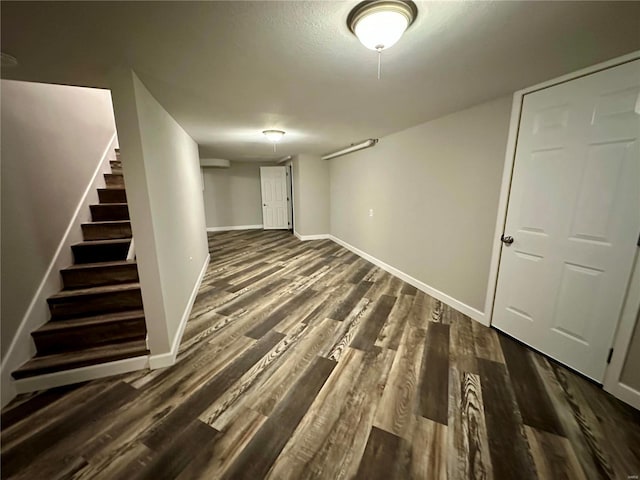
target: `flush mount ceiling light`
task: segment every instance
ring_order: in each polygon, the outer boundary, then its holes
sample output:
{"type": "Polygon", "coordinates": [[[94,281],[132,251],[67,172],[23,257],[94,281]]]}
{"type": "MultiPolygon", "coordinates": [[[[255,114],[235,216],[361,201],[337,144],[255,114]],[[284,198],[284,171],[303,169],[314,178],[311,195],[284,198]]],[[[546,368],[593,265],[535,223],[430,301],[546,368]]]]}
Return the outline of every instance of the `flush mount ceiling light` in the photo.
{"type": "Polygon", "coordinates": [[[285,132],[280,130],[275,130],[271,129],[273,130],[265,130],[262,132],[267,138],[269,140],[274,143],[280,141],[285,134],[285,132]]]}
{"type": "Polygon", "coordinates": [[[280,130],[270,129],[269,130],[265,130],[262,132],[267,138],[267,139],[273,143],[274,150],[274,154],[276,151],[276,143],[280,141],[283,137],[285,134],[285,132],[280,130]]]}
{"type": "Polygon", "coordinates": [[[378,78],[380,78],[380,56],[381,52],[393,46],[402,36],[407,28],[413,23],[418,13],[416,5],[413,1],[397,0],[368,0],[356,5],[347,18],[347,24],[349,28],[365,47],[378,52],[378,78]]]}

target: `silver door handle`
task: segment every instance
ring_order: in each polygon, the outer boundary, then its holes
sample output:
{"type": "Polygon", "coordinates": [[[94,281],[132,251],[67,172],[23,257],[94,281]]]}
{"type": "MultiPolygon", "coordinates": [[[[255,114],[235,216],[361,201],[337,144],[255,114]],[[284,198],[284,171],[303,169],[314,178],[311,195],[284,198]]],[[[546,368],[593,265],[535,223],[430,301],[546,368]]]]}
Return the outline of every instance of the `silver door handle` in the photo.
{"type": "Polygon", "coordinates": [[[512,244],[514,242],[514,238],[511,236],[505,236],[504,233],[501,237],[501,241],[506,245],[508,246],[512,244]]]}

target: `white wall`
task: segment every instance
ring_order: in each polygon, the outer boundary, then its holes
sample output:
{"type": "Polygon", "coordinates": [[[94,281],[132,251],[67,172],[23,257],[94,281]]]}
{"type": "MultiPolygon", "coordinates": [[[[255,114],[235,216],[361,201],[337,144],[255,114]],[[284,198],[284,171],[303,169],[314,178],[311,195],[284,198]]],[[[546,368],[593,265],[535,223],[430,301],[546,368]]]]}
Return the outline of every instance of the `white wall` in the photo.
{"type": "Polygon", "coordinates": [[[294,226],[296,233],[303,236],[308,235],[328,234],[330,226],[329,172],[329,162],[322,160],[318,155],[296,155],[293,159],[294,217],[294,226]]]}
{"type": "Polygon", "coordinates": [[[478,311],[483,312],[507,136],[512,97],[505,97],[381,138],[378,146],[330,161],[331,234],[478,311]],[[373,209],[373,217],[369,216],[369,209],[373,209]]]}
{"type": "Polygon", "coordinates": [[[620,379],[621,383],[628,385],[638,391],[640,391],[640,312],[638,312],[635,329],[629,347],[623,370],[620,379]]]}
{"type": "Polygon", "coordinates": [[[262,214],[261,188],[260,179],[260,166],[272,166],[274,163],[240,162],[231,162],[229,168],[203,168],[204,188],[204,201],[207,227],[233,227],[251,225],[259,225],[263,223],[262,214]]]}
{"type": "Polygon", "coordinates": [[[112,74],[112,90],[130,212],[135,243],[148,332],[149,347],[153,356],[168,355],[177,348],[182,326],[189,313],[203,266],[208,258],[201,176],[197,144],[152,96],[135,74],[129,70],[117,70],[112,74]]]}
{"type": "MultiPolygon", "coordinates": [[[[72,254],[67,244],[82,240],[79,223],[89,219],[89,208],[79,209],[75,227],[72,223],[88,186],[115,134],[115,126],[110,94],[105,90],[1,80],[1,142],[2,146],[1,205],[1,277],[1,346],[3,366],[3,405],[11,389],[9,372],[31,357],[35,351],[29,333],[50,318],[45,299],[62,288],[58,270],[72,264],[72,254]],[[46,275],[51,265],[51,275],[46,275]]],[[[97,193],[94,189],[88,196],[88,202],[97,203],[97,193]]]]}

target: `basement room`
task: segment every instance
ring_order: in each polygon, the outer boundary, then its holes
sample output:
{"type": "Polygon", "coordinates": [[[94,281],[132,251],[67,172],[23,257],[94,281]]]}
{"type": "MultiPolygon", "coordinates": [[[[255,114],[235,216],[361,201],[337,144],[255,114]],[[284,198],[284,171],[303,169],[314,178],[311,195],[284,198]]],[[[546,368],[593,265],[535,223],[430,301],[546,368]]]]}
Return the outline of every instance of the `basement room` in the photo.
{"type": "Polygon", "coordinates": [[[2,1],[0,5],[1,266],[0,295],[0,479],[178,479],[549,480],[636,479],[640,478],[640,1],[322,0],[136,1],[2,1]]]}

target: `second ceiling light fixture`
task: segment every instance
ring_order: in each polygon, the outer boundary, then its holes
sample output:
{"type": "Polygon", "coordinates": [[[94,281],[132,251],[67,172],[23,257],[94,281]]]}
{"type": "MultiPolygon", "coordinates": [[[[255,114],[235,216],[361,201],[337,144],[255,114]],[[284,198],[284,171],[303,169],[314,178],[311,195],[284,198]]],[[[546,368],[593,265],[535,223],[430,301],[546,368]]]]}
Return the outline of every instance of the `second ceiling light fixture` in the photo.
{"type": "Polygon", "coordinates": [[[393,46],[402,36],[408,27],[415,21],[418,12],[417,7],[413,1],[395,0],[370,0],[359,3],[352,9],[347,19],[347,24],[349,28],[365,47],[378,52],[378,79],[380,79],[380,68],[381,52],[393,46]]]}

